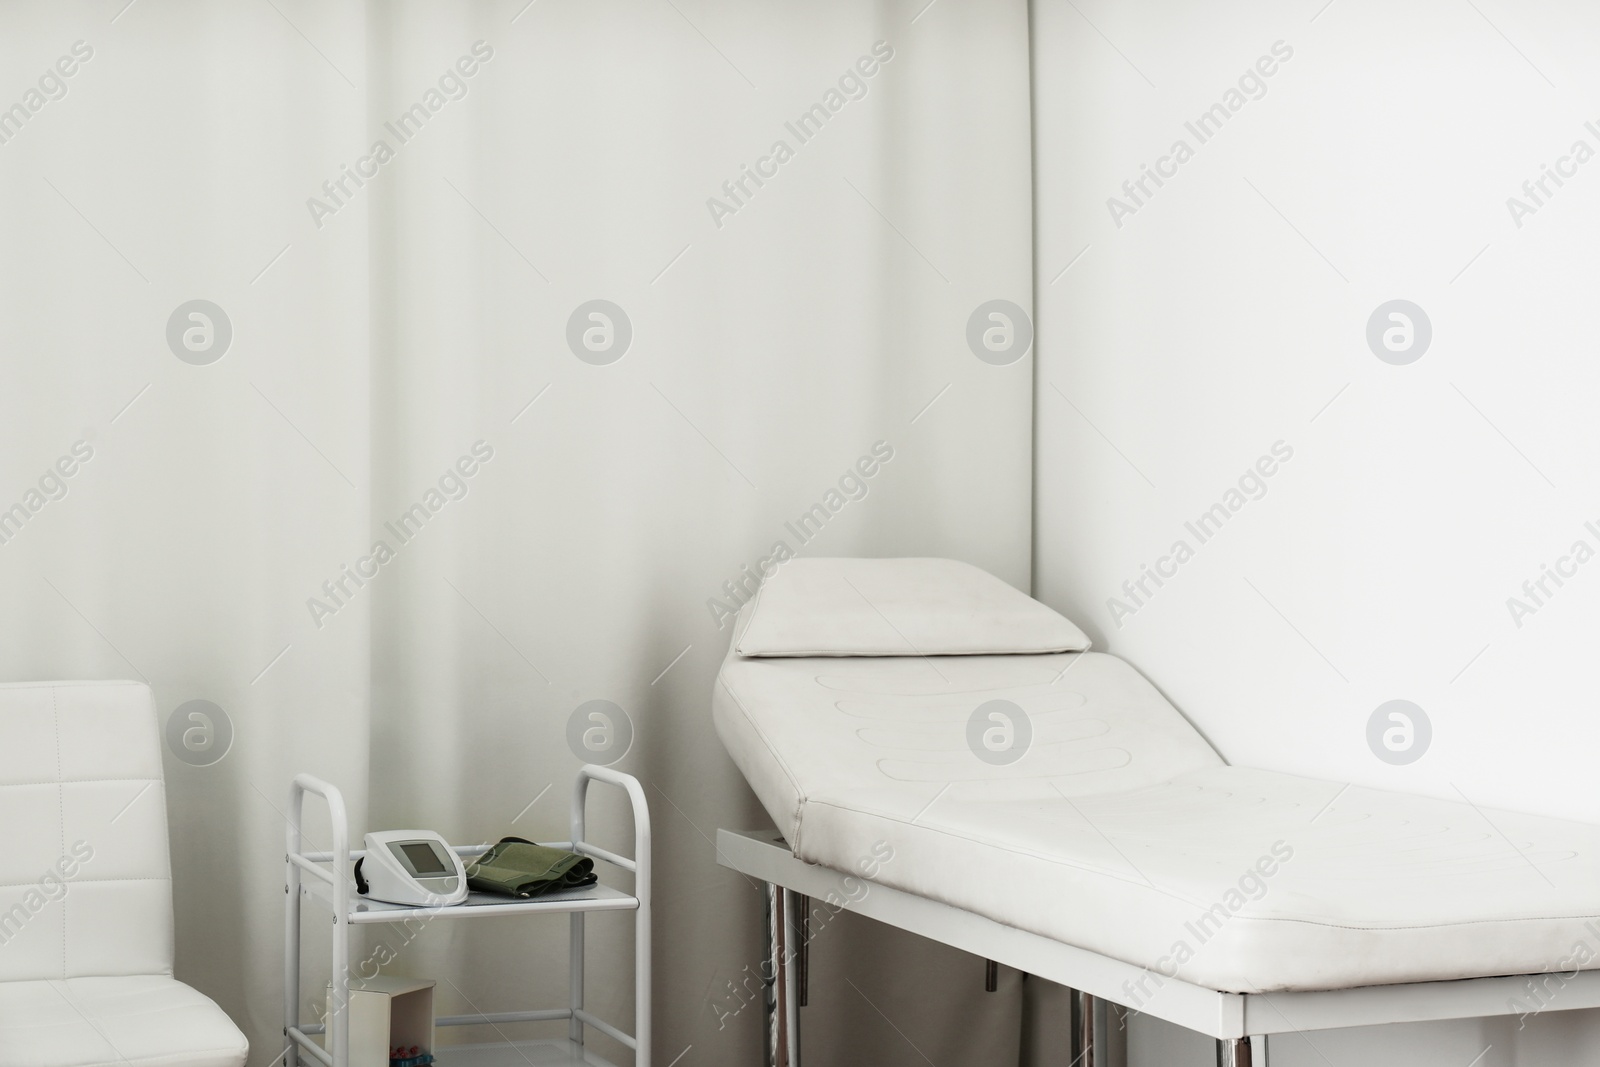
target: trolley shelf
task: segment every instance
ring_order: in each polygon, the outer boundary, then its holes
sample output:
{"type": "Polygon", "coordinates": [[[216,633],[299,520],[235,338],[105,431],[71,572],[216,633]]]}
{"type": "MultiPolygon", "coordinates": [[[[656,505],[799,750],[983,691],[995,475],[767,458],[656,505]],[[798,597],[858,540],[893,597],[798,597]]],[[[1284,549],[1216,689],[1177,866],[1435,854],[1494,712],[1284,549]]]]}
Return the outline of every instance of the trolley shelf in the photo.
{"type": "Polygon", "coordinates": [[[614,1067],[611,1062],[566,1039],[509,1044],[458,1046],[436,1050],[435,1067],[614,1067]]]}
{"type": "MultiPolygon", "coordinates": [[[[602,884],[577,889],[549,893],[534,899],[520,899],[471,891],[465,903],[443,907],[420,907],[394,904],[357,897],[352,900],[348,921],[353,924],[403,922],[418,918],[470,918],[534,913],[553,914],[636,910],[639,906],[638,898],[602,884]]],[[[302,883],[302,891],[307,898],[317,900],[331,911],[333,906],[331,885],[321,882],[302,883]]]]}

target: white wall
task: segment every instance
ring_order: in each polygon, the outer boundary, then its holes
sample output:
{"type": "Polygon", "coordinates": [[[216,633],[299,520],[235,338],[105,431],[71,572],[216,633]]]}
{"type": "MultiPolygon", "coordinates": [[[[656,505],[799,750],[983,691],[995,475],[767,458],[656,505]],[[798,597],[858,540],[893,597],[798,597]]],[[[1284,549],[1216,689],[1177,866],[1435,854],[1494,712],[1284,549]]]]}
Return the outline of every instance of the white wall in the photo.
{"type": "MultiPolygon", "coordinates": [[[[636,731],[618,766],[643,778],[655,811],[657,1064],[734,1065],[760,1055],[757,1008],[718,1023],[725,985],[759,960],[759,888],[715,864],[711,834],[767,821],[711,731],[708,696],[727,639],[706,606],[880,440],[894,459],[801,551],[823,555],[954,555],[1028,584],[1032,363],[981,363],[966,346],[967,317],[990,298],[1031,303],[1026,7],[1019,1],[754,6],[722,0],[518,0],[472,4],[13,3],[0,10],[0,105],[8,106],[80,38],[95,55],[0,153],[0,502],[9,506],[81,437],[96,450],[63,499],[44,505],[0,551],[0,678],[146,677],[164,717],[194,697],[216,701],[236,727],[233,749],[209,767],[168,760],[177,888],[178,974],[219,1000],[249,1034],[260,1067],[280,1050],[283,799],[291,773],[309,769],[342,785],[353,803],[356,831],[423,824],[460,839],[565,836],[569,716],[590,698],[620,703],[636,731]],[[894,57],[735,214],[716,223],[706,201],[759,157],[881,40],[894,57]],[[223,306],[235,331],[229,351],[206,367],[179,361],[163,336],[174,307],[199,296],[223,306]],[[624,357],[604,367],[580,361],[565,340],[569,316],[595,297],[623,306],[635,331],[624,357]],[[495,454],[407,545],[385,529],[481,439],[495,454]],[[386,128],[481,39],[494,52],[403,146],[386,128]],[[381,539],[396,552],[375,578],[336,602],[321,591],[381,539]],[[386,138],[395,156],[340,204],[321,190],[386,138]]],[[[1018,981],[984,999],[981,961],[850,919],[818,938],[805,1042],[815,1063],[891,1065],[1014,1057],[1018,981]]],[[[401,949],[391,971],[440,977],[441,1011],[495,1010],[563,997],[564,925],[435,926],[401,949]]],[[[591,921],[590,1005],[614,1014],[631,1008],[631,956],[622,922],[591,921]]],[[[597,796],[599,832],[621,843],[625,814],[597,796]]]]}
{"type": "MultiPolygon", "coordinates": [[[[1367,0],[1210,4],[1159,0],[1034,0],[1038,329],[1036,591],[1150,676],[1232,762],[1597,821],[1591,762],[1600,727],[1593,714],[1592,650],[1600,629],[1600,568],[1584,567],[1519,628],[1506,602],[1580,538],[1600,549],[1584,522],[1597,518],[1593,415],[1600,388],[1591,327],[1600,162],[1584,166],[1518,227],[1506,201],[1580,139],[1600,151],[1593,63],[1600,11],[1577,2],[1388,4],[1367,0]],[[1393,298],[1420,304],[1433,324],[1432,346],[1409,366],[1380,361],[1365,340],[1368,316],[1393,298]],[[1380,761],[1365,740],[1370,714],[1392,698],[1420,704],[1435,731],[1425,756],[1405,766],[1380,761]],[[1184,529],[1281,440],[1294,453],[1205,545],[1184,529]],[[1281,40],[1294,53],[1206,144],[1185,129],[1281,40]],[[1108,603],[1183,538],[1196,553],[1128,616],[1108,603]],[[1182,138],[1195,154],[1136,204],[1120,190],[1182,138]],[[1117,223],[1107,199],[1116,196],[1137,208],[1117,223]]],[[[1518,1034],[1511,1025],[1469,1023],[1280,1039],[1274,1065],[1377,1062],[1457,1067],[1493,1045],[1482,1064],[1562,1064],[1600,1038],[1594,1019],[1543,1017],[1518,1034]]],[[[1210,1063],[1206,1047],[1135,1026],[1138,1063],[1210,1063]]]]}

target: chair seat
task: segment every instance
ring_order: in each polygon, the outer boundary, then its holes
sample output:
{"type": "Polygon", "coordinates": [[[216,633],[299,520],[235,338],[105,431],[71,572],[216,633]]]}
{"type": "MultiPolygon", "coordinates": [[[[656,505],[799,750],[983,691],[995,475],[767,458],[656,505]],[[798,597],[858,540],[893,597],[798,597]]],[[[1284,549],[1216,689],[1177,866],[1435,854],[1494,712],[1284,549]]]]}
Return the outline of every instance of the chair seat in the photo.
{"type": "Polygon", "coordinates": [[[0,982],[0,1067],[243,1067],[248,1051],[247,1039],[216,1004],[199,992],[169,976],[143,975],[0,982]]]}

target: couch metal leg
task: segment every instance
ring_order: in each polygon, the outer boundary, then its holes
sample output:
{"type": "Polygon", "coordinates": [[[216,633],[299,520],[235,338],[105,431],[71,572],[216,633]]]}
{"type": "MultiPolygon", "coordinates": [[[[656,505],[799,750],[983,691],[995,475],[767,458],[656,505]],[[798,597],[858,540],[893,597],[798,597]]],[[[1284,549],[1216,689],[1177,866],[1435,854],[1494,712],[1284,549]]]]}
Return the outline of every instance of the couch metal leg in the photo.
{"type": "Polygon", "coordinates": [[[809,956],[811,901],[807,895],[797,895],[793,897],[797,921],[797,969],[798,1007],[803,1008],[807,1006],[809,997],[809,956]]]}
{"type": "Polygon", "coordinates": [[[1218,1039],[1217,1044],[1217,1067],[1254,1067],[1251,1039],[1247,1037],[1236,1039],[1218,1039]]]}
{"type": "Polygon", "coordinates": [[[766,988],[765,1005],[765,1067],[800,1067],[799,994],[800,894],[768,882],[765,887],[765,917],[767,960],[762,977],[766,988]]]}
{"type": "Polygon", "coordinates": [[[1105,1003],[1106,1013],[1102,1029],[1105,1061],[1105,1067],[1128,1067],[1128,1009],[1120,1005],[1105,1003]]]}
{"type": "Polygon", "coordinates": [[[1098,1062],[1095,1048],[1097,1035],[1096,1016],[1096,997],[1074,989],[1071,993],[1071,1011],[1069,1051],[1071,1055],[1071,1067],[1104,1067],[1098,1062]]]}

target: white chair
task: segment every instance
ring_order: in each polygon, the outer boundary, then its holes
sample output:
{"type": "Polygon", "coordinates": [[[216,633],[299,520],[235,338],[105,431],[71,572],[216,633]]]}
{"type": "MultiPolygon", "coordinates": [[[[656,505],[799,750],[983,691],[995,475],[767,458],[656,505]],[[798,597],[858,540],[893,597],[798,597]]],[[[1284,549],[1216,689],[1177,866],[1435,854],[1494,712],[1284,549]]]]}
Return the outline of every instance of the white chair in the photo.
{"type": "Polygon", "coordinates": [[[216,1003],[173,977],[173,906],[159,727],[149,687],[133,682],[42,682],[0,685],[0,1067],[243,1067],[249,1049],[245,1037],[216,1003]]]}

